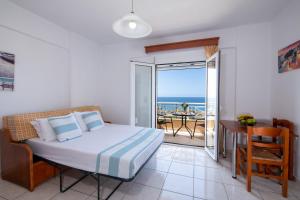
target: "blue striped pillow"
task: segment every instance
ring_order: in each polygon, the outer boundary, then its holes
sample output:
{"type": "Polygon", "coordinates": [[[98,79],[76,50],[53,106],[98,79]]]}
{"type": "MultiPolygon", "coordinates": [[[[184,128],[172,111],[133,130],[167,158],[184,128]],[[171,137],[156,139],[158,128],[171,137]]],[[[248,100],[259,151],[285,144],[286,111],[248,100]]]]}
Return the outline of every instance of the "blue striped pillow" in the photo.
{"type": "Polygon", "coordinates": [[[102,118],[99,112],[95,111],[91,112],[89,112],[82,114],[82,118],[86,125],[89,131],[97,130],[98,129],[104,126],[104,123],[102,118]]]}
{"type": "Polygon", "coordinates": [[[82,135],[81,129],[80,129],[78,124],[73,114],[68,114],[70,115],[56,117],[52,117],[48,118],[49,123],[53,129],[56,135],[57,140],[61,142],[79,137],[82,135]]]}

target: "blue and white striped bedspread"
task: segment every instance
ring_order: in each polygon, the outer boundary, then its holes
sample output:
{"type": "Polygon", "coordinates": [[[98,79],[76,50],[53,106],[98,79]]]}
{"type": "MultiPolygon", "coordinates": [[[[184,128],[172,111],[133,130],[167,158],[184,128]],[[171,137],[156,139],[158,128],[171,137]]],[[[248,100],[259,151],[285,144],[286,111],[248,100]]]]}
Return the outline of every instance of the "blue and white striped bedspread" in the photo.
{"type": "MultiPolygon", "coordinates": [[[[141,153],[145,150],[149,149],[150,147],[154,148],[154,143],[158,141],[159,142],[158,147],[162,143],[162,139],[157,140],[162,137],[162,131],[157,129],[149,128],[143,128],[138,130],[135,134],[121,142],[113,145],[106,149],[102,151],[97,155],[96,166],[96,172],[99,173],[121,178],[128,179],[132,178],[139,169],[135,165],[136,160],[141,153]]],[[[152,150],[153,152],[157,147],[152,150]]],[[[145,162],[147,159],[145,157],[145,162]]]]}

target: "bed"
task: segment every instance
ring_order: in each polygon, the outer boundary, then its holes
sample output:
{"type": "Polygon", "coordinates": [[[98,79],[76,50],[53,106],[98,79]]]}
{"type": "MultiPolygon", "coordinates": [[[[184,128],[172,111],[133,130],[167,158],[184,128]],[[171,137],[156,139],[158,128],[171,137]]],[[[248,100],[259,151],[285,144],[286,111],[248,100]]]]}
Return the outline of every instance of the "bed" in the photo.
{"type": "Polygon", "coordinates": [[[84,132],[82,136],[74,139],[63,142],[54,141],[50,142],[45,142],[38,138],[36,132],[30,123],[34,119],[48,117],[66,115],[72,112],[100,111],[100,107],[90,106],[57,110],[44,112],[20,114],[16,115],[3,117],[3,134],[1,134],[2,146],[2,154],[1,158],[2,170],[2,178],[27,188],[31,191],[38,185],[57,174],[57,169],[59,169],[60,181],[60,191],[64,192],[71,188],[86,177],[91,176],[96,179],[97,183],[98,199],[100,199],[100,177],[105,176],[120,180],[120,183],[106,199],[112,195],[124,181],[131,181],[160,146],[163,141],[164,134],[162,130],[151,128],[135,127],[123,125],[106,124],[105,126],[97,130],[90,132],[84,132]],[[70,185],[65,187],[63,182],[65,170],[70,168],[79,169],[84,175],[70,185]]]}
{"type": "Polygon", "coordinates": [[[132,179],[140,168],[160,145],[163,141],[163,135],[162,130],[149,128],[135,127],[120,125],[112,125],[107,125],[98,130],[91,132],[85,132],[82,137],[73,139],[69,141],[63,142],[54,141],[50,142],[45,142],[38,138],[33,138],[26,141],[26,142],[31,148],[34,154],[47,160],[67,166],[89,172],[102,174],[126,180],[132,179]]]}

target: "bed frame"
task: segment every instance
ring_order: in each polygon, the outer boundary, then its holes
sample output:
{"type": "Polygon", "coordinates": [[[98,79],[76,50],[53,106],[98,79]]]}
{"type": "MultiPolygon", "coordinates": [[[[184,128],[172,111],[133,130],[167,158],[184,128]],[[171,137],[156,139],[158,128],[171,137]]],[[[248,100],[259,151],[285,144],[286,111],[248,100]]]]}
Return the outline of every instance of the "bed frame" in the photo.
{"type": "Polygon", "coordinates": [[[159,148],[160,144],[155,150],[149,157],[145,162],[139,169],[132,178],[128,179],[121,178],[99,173],[87,172],[88,171],[78,170],[83,173],[83,175],[75,181],[69,185],[64,187],[63,181],[64,179],[64,174],[67,170],[72,168],[41,158],[43,160],[48,163],[48,164],[53,166],[58,169],[59,169],[60,187],[60,192],[64,193],[70,189],[78,183],[87,177],[90,176],[96,180],[97,184],[97,199],[100,200],[101,198],[101,187],[100,189],[101,183],[101,176],[110,178],[121,181],[105,199],[106,200],[108,200],[117,190],[122,184],[124,182],[131,182],[139,173],[143,168],[144,166],[151,158],[156,152],[159,148]]]}

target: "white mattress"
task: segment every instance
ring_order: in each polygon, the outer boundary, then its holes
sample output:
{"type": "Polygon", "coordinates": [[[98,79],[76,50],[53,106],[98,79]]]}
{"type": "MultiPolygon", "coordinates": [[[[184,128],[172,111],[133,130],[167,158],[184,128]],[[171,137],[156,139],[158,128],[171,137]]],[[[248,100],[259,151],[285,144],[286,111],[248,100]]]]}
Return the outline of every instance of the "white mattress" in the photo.
{"type": "MultiPolygon", "coordinates": [[[[27,140],[27,142],[30,146],[34,154],[46,159],[66,166],[91,172],[97,172],[109,175],[108,169],[105,170],[102,165],[107,165],[109,164],[102,161],[108,159],[100,157],[101,163],[99,165],[99,155],[105,154],[100,152],[108,152],[115,148],[114,146],[121,145],[122,148],[137,137],[136,134],[146,129],[143,128],[120,125],[107,125],[100,129],[92,132],[85,132],[82,137],[64,142],[53,141],[51,142],[45,142],[37,138],[27,140]]],[[[156,136],[145,146],[139,149],[131,164],[133,165],[133,173],[134,175],[147,160],[163,141],[164,134],[162,130],[152,129],[156,136]]],[[[122,174],[115,174],[114,176],[127,179],[132,178],[127,172],[122,174]]],[[[123,159],[133,159],[125,156],[120,158],[124,165],[131,162],[123,159]]],[[[126,168],[125,166],[120,166],[119,170],[126,168]]]]}

